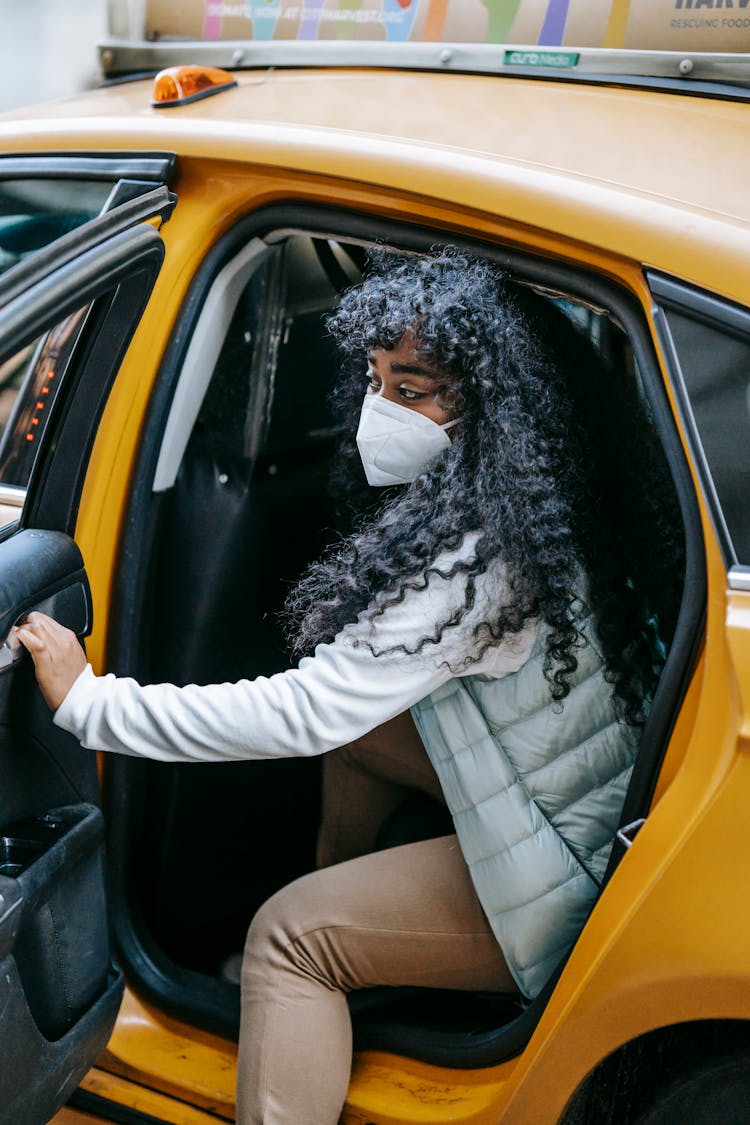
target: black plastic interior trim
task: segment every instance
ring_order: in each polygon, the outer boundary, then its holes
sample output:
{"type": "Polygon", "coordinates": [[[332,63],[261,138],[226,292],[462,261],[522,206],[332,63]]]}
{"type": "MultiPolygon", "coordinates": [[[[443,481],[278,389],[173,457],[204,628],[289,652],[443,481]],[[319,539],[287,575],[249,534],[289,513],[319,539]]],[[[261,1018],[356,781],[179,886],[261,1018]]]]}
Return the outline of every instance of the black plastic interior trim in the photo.
{"type": "MultiPolygon", "coordinates": [[[[269,206],[247,216],[217,242],[197,272],[167,350],[150,402],[134,470],[116,574],[106,667],[120,675],[137,674],[137,640],[143,624],[148,544],[144,529],[149,527],[152,500],[151,487],[169,404],[188,343],[211,281],[240,245],[252,238],[290,229],[316,235],[385,243],[406,251],[423,252],[439,244],[451,244],[486,257],[519,279],[557,289],[610,310],[627,330],[635,351],[649,405],[660,429],[685,524],[687,541],[687,574],[680,617],[672,648],[644,735],[626,807],[629,820],[647,813],[663,756],[697,657],[703,633],[706,591],[702,531],[693,486],[642,309],[637,301],[614,283],[575,267],[458,234],[321,206],[289,203],[269,206]]],[[[154,946],[130,911],[126,880],[127,828],[137,788],[139,762],[132,759],[107,762],[105,787],[112,868],[112,893],[117,935],[125,965],[139,987],[170,1014],[219,1034],[236,1035],[235,1014],[205,997],[205,988],[186,996],[179,983],[183,973],[154,946]]],[[[458,1049],[453,1054],[435,1045],[434,1054],[414,1043],[412,1054],[422,1058],[440,1058],[441,1063],[467,1067],[488,1065],[508,1057],[506,1032],[515,1052],[526,1042],[544,1006],[543,1000],[518,1018],[525,1023],[491,1032],[476,1056],[458,1049]]],[[[619,856],[610,862],[609,877],[619,856]]]]}
{"type": "Polygon", "coordinates": [[[55,531],[45,530],[21,530],[0,546],[0,563],[2,567],[2,590],[0,594],[0,638],[4,638],[20,614],[32,608],[55,592],[79,582],[83,585],[88,623],[91,619],[91,607],[90,594],[79,549],[72,539],[55,531]],[[28,567],[33,560],[33,573],[28,567]]]}
{"type": "MultiPolygon", "coordinates": [[[[399,1027],[397,1032],[400,1052],[408,1051],[410,1056],[430,1064],[460,1069],[469,1069],[493,1066],[519,1055],[531,1037],[557,984],[565,964],[562,960],[539,994],[512,1019],[488,1031],[474,1030],[458,1034],[454,1031],[441,1031],[430,1028],[415,1033],[412,1026],[399,1027]]],[[[349,995],[349,1004],[353,1025],[354,1048],[394,1051],[394,1033],[392,1023],[384,1033],[382,1020],[369,1023],[366,1010],[371,1003],[369,992],[379,992],[375,989],[349,995]]],[[[405,997],[408,1003],[411,996],[414,1003],[419,1004],[419,988],[389,990],[405,997]]],[[[487,996],[486,1001],[488,1015],[492,1011],[493,997],[487,996]]],[[[445,996],[445,1004],[451,1000],[445,996]]]]}
{"type": "Polygon", "coordinates": [[[174,177],[177,157],[175,153],[158,151],[141,153],[124,151],[102,152],[98,154],[90,152],[60,152],[14,154],[0,158],[0,179],[37,178],[88,180],[117,180],[123,178],[135,178],[169,185],[174,177]]]}
{"type": "MultiPolygon", "coordinates": [[[[28,1125],[46,1121],[67,1101],[82,1079],[94,1059],[104,1050],[117,1016],[124,987],[123,975],[115,968],[111,973],[105,991],[60,1040],[46,1041],[29,1021],[23,1022],[24,1012],[18,1007],[4,1013],[9,1020],[17,1019],[22,1038],[12,1047],[25,1053],[22,1057],[37,1061],[36,1069],[22,1089],[14,1090],[12,1068],[18,1060],[4,1056],[0,1077],[3,1095],[0,1105],[0,1125],[28,1125]]],[[[11,975],[14,970],[13,959],[9,958],[7,964],[11,975]]],[[[16,993],[11,993],[11,1003],[20,1004],[16,993]]]]}

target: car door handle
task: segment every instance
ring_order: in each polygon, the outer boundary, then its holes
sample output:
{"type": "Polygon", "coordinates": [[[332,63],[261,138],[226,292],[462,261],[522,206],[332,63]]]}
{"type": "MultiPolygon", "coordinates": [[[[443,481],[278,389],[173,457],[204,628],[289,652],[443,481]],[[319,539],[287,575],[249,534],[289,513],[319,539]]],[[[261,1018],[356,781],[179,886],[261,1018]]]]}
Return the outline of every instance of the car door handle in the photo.
{"type": "MultiPolygon", "coordinates": [[[[30,612],[38,611],[46,614],[74,632],[80,637],[88,633],[90,624],[89,617],[89,602],[83,581],[76,581],[69,585],[41,600],[19,616],[15,623],[20,624],[30,612]]],[[[0,647],[0,672],[20,661],[26,650],[11,629],[0,647]]]]}
{"type": "Polygon", "coordinates": [[[5,639],[0,649],[0,671],[18,662],[22,657],[25,650],[23,646],[15,634],[12,631],[5,639]]]}

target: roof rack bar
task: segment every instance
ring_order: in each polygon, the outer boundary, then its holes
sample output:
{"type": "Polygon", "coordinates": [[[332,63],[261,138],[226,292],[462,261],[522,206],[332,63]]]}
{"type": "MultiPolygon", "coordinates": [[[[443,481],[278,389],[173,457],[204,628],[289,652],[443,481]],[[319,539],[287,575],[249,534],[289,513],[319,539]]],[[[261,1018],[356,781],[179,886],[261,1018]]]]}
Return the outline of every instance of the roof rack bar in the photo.
{"type": "Polygon", "coordinates": [[[236,69],[279,67],[329,67],[438,70],[510,75],[521,72],[574,77],[596,76],[599,80],[621,77],[665,78],[750,86],[750,54],[605,49],[601,48],[543,48],[532,45],[405,42],[407,43],[274,40],[269,42],[240,40],[210,41],[161,40],[152,42],[110,39],[98,45],[102,73],[108,77],[159,70],[171,65],[200,64],[236,69]]]}

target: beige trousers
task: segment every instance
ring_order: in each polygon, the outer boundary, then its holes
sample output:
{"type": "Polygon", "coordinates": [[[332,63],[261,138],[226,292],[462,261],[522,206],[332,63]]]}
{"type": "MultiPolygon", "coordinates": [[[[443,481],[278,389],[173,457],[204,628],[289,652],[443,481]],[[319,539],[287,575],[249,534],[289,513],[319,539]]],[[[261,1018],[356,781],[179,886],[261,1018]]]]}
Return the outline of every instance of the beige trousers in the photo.
{"type": "Polygon", "coordinates": [[[283,888],[260,909],[249,930],[243,964],[237,1122],[243,1125],[336,1125],[346,1097],[351,1065],[352,1040],[346,993],[376,985],[408,985],[446,988],[512,991],[516,988],[480,906],[454,834],[370,854],[380,824],[412,788],[440,797],[439,784],[408,712],[354,743],[328,754],[324,764],[323,813],[318,852],[321,869],[283,888]]]}

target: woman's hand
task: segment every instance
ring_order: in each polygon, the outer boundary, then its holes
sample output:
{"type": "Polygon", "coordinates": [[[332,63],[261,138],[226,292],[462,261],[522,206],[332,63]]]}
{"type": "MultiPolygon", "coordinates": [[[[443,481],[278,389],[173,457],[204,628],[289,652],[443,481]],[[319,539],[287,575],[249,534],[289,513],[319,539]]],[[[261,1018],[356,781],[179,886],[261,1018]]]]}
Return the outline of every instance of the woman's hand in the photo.
{"type": "Polygon", "coordinates": [[[87,662],[84,652],[75,634],[42,612],[31,612],[20,626],[15,627],[16,636],[32,656],[38,683],[43,696],[53,712],[57,710],[75,681],[86,666],[87,662]]]}

